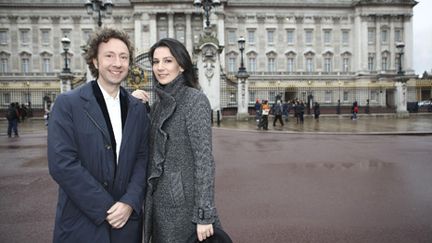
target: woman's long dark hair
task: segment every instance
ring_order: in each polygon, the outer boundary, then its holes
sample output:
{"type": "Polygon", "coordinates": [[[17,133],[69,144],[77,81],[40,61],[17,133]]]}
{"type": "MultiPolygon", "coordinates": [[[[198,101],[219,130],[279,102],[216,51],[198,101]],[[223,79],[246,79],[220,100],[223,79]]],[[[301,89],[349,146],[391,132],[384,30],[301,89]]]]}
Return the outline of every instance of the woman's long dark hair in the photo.
{"type": "MultiPolygon", "coordinates": [[[[200,89],[199,83],[193,65],[191,58],[187,50],[183,44],[177,40],[172,38],[163,38],[154,44],[150,49],[149,54],[149,58],[152,65],[153,65],[153,56],[156,48],[161,47],[167,47],[180,66],[183,68],[183,75],[187,86],[195,88],[200,89]]],[[[154,72],[153,75],[155,77],[154,72]]]]}

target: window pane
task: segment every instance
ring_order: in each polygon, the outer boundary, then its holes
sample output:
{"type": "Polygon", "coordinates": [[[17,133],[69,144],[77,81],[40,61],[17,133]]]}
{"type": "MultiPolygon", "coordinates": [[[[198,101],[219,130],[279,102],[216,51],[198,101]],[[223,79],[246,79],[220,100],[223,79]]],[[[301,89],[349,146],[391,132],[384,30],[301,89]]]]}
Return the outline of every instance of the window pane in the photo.
{"type": "Polygon", "coordinates": [[[228,66],[229,72],[234,72],[236,69],[236,59],[234,57],[230,57],[228,60],[228,66]]]}
{"type": "Polygon", "coordinates": [[[306,30],[305,35],[305,40],[306,44],[312,44],[313,34],[312,30],[306,30]]]}
{"type": "Polygon", "coordinates": [[[274,42],[274,31],[272,30],[268,30],[267,33],[267,38],[268,44],[273,44],[274,42]]]}
{"type": "Polygon", "coordinates": [[[325,44],[329,44],[331,41],[331,30],[324,30],[324,42],[325,44]]]}
{"type": "Polygon", "coordinates": [[[349,44],[349,31],[346,31],[346,30],[342,32],[342,43],[346,45],[349,44]]]}
{"type": "Polygon", "coordinates": [[[255,42],[255,31],[253,30],[249,30],[248,33],[248,44],[254,44],[255,42]]]}
{"type": "Polygon", "coordinates": [[[0,44],[7,44],[8,42],[8,34],[7,30],[0,30],[0,44]]]}
{"type": "Polygon", "coordinates": [[[228,32],[228,43],[231,44],[236,44],[237,42],[236,34],[234,30],[233,32],[232,30],[228,32]]]}
{"type": "Polygon", "coordinates": [[[371,43],[375,43],[375,29],[370,29],[372,28],[368,29],[368,42],[371,43]]]}
{"type": "Polygon", "coordinates": [[[49,44],[50,42],[50,31],[48,30],[41,30],[41,40],[42,44],[49,44]]]}
{"type": "Polygon", "coordinates": [[[248,61],[248,67],[249,71],[254,72],[256,71],[256,58],[254,57],[250,57],[248,61]]]}
{"type": "Polygon", "coordinates": [[[388,39],[387,41],[388,37],[387,39],[388,31],[386,30],[382,30],[381,35],[381,39],[382,43],[387,43],[388,39]]]}
{"type": "Polygon", "coordinates": [[[292,58],[288,58],[287,63],[287,71],[289,72],[293,72],[294,70],[294,59],[292,58]]]}
{"type": "Polygon", "coordinates": [[[294,42],[294,30],[288,30],[287,33],[287,43],[289,44],[293,44],[294,42]]]}
{"type": "Polygon", "coordinates": [[[8,72],[8,59],[4,58],[1,59],[0,67],[0,71],[1,73],[5,73],[8,72]]]}
{"type": "Polygon", "coordinates": [[[29,31],[30,30],[22,30],[20,31],[21,37],[21,43],[24,44],[28,44],[30,42],[29,31]]]}
{"type": "Polygon", "coordinates": [[[29,59],[25,58],[23,58],[22,61],[22,72],[27,73],[29,72],[29,59]]]}

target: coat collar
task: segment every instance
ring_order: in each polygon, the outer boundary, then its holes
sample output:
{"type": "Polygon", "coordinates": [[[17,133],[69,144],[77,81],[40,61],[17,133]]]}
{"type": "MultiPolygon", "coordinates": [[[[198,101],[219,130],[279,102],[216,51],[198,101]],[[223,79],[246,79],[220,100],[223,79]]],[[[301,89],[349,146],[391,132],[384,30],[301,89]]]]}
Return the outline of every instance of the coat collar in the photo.
{"type": "MultiPolygon", "coordinates": [[[[84,109],[86,114],[89,118],[102,133],[104,137],[107,141],[110,141],[110,137],[108,129],[102,112],[93,93],[92,86],[91,82],[97,82],[95,81],[91,81],[82,87],[80,91],[80,96],[84,103],[84,109]]],[[[127,142],[128,137],[132,137],[133,129],[133,125],[136,121],[137,116],[139,111],[138,106],[140,103],[139,101],[131,97],[123,87],[120,87],[120,95],[126,96],[128,101],[128,113],[125,124],[123,132],[122,140],[122,144],[128,143],[127,142]]],[[[120,152],[121,155],[122,149],[121,147],[120,152]]]]}

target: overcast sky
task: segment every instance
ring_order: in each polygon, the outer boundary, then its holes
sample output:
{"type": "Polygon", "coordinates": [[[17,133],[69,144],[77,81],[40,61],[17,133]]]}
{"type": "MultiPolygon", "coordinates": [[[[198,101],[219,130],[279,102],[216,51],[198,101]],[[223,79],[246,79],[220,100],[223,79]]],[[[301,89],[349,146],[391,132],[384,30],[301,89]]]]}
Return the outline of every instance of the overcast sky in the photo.
{"type": "Polygon", "coordinates": [[[419,2],[414,8],[414,18],[413,22],[414,40],[413,66],[415,73],[421,75],[425,70],[431,73],[432,67],[432,7],[432,0],[416,0],[419,2]]]}

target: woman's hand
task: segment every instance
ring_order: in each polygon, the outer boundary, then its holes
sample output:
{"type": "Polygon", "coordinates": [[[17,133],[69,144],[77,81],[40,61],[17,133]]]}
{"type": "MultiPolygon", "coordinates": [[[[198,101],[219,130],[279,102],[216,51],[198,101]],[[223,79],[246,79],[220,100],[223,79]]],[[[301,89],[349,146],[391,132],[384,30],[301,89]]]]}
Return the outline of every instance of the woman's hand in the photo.
{"type": "Polygon", "coordinates": [[[150,98],[149,94],[146,91],[138,89],[132,92],[132,96],[133,96],[138,99],[140,99],[143,103],[148,102],[150,98]]]}
{"type": "Polygon", "coordinates": [[[213,225],[212,224],[200,225],[202,224],[197,224],[197,233],[198,239],[200,242],[206,239],[207,238],[211,237],[214,233],[213,229],[213,225]]]}

